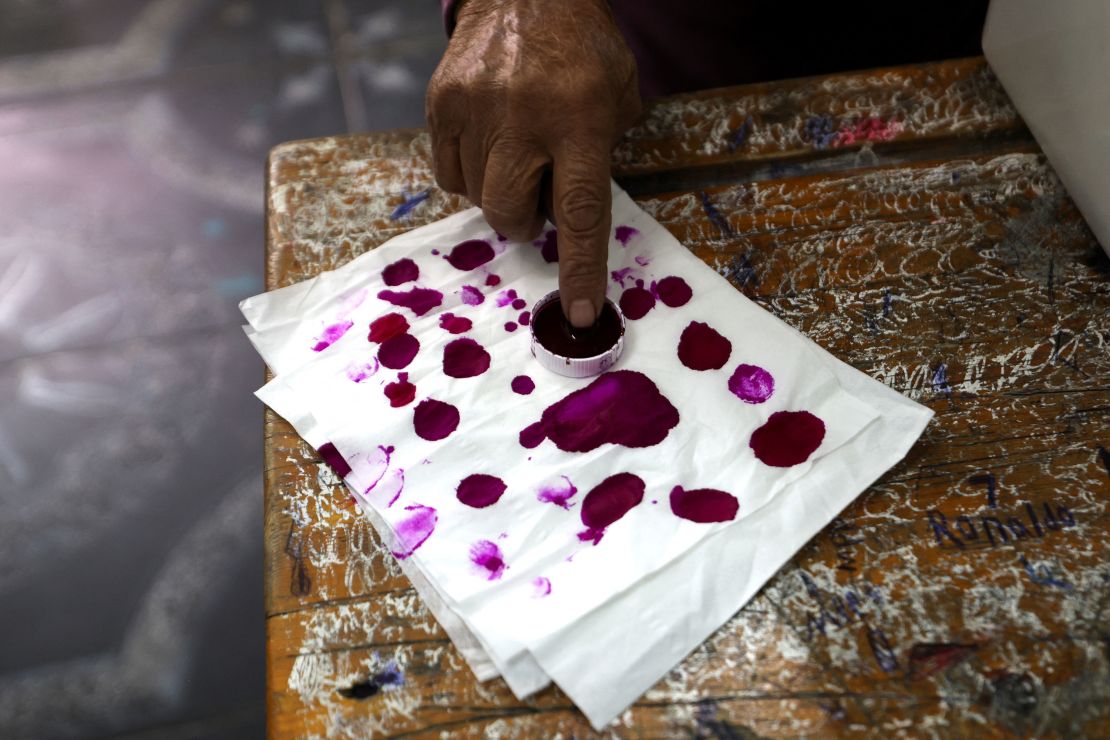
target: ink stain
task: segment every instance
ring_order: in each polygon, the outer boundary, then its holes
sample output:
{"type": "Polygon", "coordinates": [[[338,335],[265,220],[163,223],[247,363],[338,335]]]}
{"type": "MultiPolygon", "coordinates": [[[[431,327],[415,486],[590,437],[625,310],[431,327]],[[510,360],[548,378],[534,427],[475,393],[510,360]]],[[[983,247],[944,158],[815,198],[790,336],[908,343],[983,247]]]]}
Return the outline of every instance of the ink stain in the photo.
{"type": "Polygon", "coordinates": [[[348,379],[356,383],[360,383],[376,374],[380,367],[380,364],[377,359],[371,358],[370,362],[361,363],[353,362],[346,368],[345,372],[348,379]]]}
{"type": "Polygon", "coordinates": [[[350,463],[351,468],[356,474],[358,483],[367,485],[362,491],[363,495],[373,490],[385,475],[389,468],[393,447],[380,446],[365,454],[359,453],[352,456],[350,463]]]}
{"type": "Polygon", "coordinates": [[[820,445],[825,435],[825,424],[817,417],[808,411],[781,411],[773,413],[766,423],[754,431],[749,441],[749,445],[758,459],[769,466],[778,467],[788,467],[805,462],[820,445]]]}
{"type": "Polygon", "coordinates": [[[461,288],[458,293],[463,304],[470,306],[476,306],[484,303],[484,295],[475,287],[467,285],[461,288]]]}
{"type": "Polygon", "coordinates": [[[519,297],[515,289],[508,289],[499,292],[495,300],[497,307],[504,307],[509,305],[519,297]]]}
{"type": "Polygon", "coordinates": [[[518,298],[512,301],[511,306],[514,310],[521,310],[526,307],[527,303],[524,299],[518,298]]]}
{"type": "Polygon", "coordinates": [[[612,281],[624,288],[624,284],[625,280],[630,278],[633,272],[633,268],[629,267],[625,267],[612,271],[610,275],[612,281]]]}
{"type": "Polygon", "coordinates": [[[458,409],[451,404],[433,399],[425,399],[418,404],[414,411],[414,428],[418,436],[429,441],[436,441],[444,439],[454,432],[460,422],[460,415],[458,409]]]}
{"type": "Polygon", "coordinates": [[[433,533],[438,520],[437,514],[434,508],[417,504],[405,506],[405,511],[412,512],[394,524],[392,528],[396,539],[392,552],[399,559],[404,559],[412,555],[433,533]]]}
{"type": "Polygon", "coordinates": [[[625,289],[620,298],[619,305],[621,310],[625,317],[631,320],[637,320],[642,318],[655,306],[655,298],[650,291],[640,286],[625,289]]]}
{"type": "Polygon", "coordinates": [[[732,495],[726,492],[714,489],[704,489],[686,490],[679,486],[674,486],[669,497],[672,512],[680,518],[699,523],[711,523],[735,520],[739,507],[738,500],[732,495]]]}
{"type": "Polygon", "coordinates": [[[572,504],[571,499],[577,494],[578,490],[567,476],[560,476],[562,483],[556,483],[552,485],[541,487],[537,493],[537,500],[544,503],[550,503],[560,507],[566,510],[570,509],[572,504]]]}
{"type": "Polygon", "coordinates": [[[439,323],[440,327],[449,333],[457,335],[469,331],[473,325],[471,318],[456,316],[452,313],[445,313],[440,316],[439,323]]]}
{"type": "Polygon", "coordinates": [[[521,375],[513,378],[510,384],[512,391],[520,395],[529,395],[535,390],[535,382],[528,375],[521,375]]]}
{"type": "Polygon", "coordinates": [[[534,579],[532,582],[534,589],[533,594],[534,598],[542,598],[551,594],[551,583],[549,579],[541,576],[534,579]]]}
{"type": "Polygon", "coordinates": [[[507,567],[500,549],[494,542],[487,540],[479,540],[470,547],[470,560],[487,579],[491,581],[499,579],[507,567]]]}
{"type": "Polygon", "coordinates": [[[631,473],[623,472],[608,477],[592,489],[584,498],[581,509],[581,520],[587,529],[577,535],[580,541],[592,541],[595,545],[599,543],[607,527],[619,520],[642,501],[646,486],[642,479],[631,473]]]}
{"type": "Polygon", "coordinates": [[[361,700],[375,696],[387,688],[403,685],[404,681],[403,675],[394,661],[390,661],[385,667],[366,680],[357,682],[346,688],[338,689],[338,693],[344,698],[361,700]]]}
{"type": "Polygon", "coordinates": [[[378,298],[397,306],[409,309],[417,316],[422,316],[443,303],[443,294],[437,290],[415,287],[407,291],[382,290],[377,294],[378,298]]]}
{"type": "Polygon", "coordinates": [[[409,215],[418,205],[428,199],[431,193],[430,189],[427,189],[410,198],[407,198],[392,211],[389,219],[394,221],[409,215]]]}
{"type": "Polygon", "coordinates": [[[746,403],[753,404],[763,403],[770,398],[774,391],[774,380],[770,373],[758,366],[747,364],[739,364],[728,380],[728,387],[731,392],[746,403]]]}
{"type": "Polygon", "coordinates": [[[457,499],[462,503],[473,508],[486,508],[498,502],[506,489],[506,484],[499,478],[485,474],[472,474],[463,479],[457,487],[456,492],[457,499]]]}
{"type": "Polygon", "coordinates": [[[678,356],[683,365],[695,371],[717,370],[725,365],[731,354],[732,343],[704,322],[692,322],[683,330],[678,346],[678,356]]]}
{"type": "Polygon", "coordinates": [[[546,263],[554,263],[558,262],[559,258],[557,239],[557,230],[547,230],[542,239],[537,240],[532,244],[540,248],[542,257],[546,263]]]}
{"type": "Polygon", "coordinates": [[[485,284],[488,287],[494,287],[500,284],[501,280],[500,276],[496,274],[490,274],[486,277],[485,284]]]}
{"type": "Polygon", "coordinates": [[[520,443],[527,448],[535,447],[546,438],[551,440],[559,449],[568,452],[589,452],[605,444],[614,444],[632,448],[650,447],[662,441],[679,422],[679,412],[647,376],[635,371],[622,370],[603,374],[595,379],[587,386],[571,393],[545,410],[539,422],[528,427],[520,433],[520,443]]]}
{"type": "Polygon", "coordinates": [[[328,442],[318,447],[318,452],[325,463],[327,463],[340,478],[345,478],[352,470],[346,459],[340,454],[333,443],[328,442]]]}
{"type": "Polygon", "coordinates": [[[475,340],[468,338],[460,338],[450,342],[444,347],[443,358],[443,370],[447,376],[455,378],[466,378],[478,376],[489,369],[491,358],[487,351],[475,340]]]}
{"type": "Polygon", "coordinates": [[[329,347],[345,335],[349,329],[353,326],[353,322],[349,320],[344,320],[325,327],[319,336],[315,338],[315,342],[312,347],[313,352],[320,352],[329,347]]]}
{"type": "Polygon", "coordinates": [[[593,326],[586,330],[574,329],[565,318],[559,300],[553,300],[541,305],[532,323],[532,332],[542,346],[559,357],[580,358],[596,357],[607,352],[615,346],[622,336],[622,329],[620,316],[609,301],[605,301],[598,317],[593,326]]]}
{"type": "Polygon", "coordinates": [[[491,245],[486,240],[468,240],[456,245],[445,258],[455,268],[462,271],[469,271],[489,262],[494,258],[495,253],[491,245]]]}
{"type": "Polygon", "coordinates": [[[639,231],[633,227],[632,227],[626,225],[616,226],[614,237],[623,247],[627,247],[631,239],[638,235],[639,231]]]}
{"type": "Polygon", "coordinates": [[[517,321],[519,325],[524,326],[529,326],[531,319],[531,315],[530,311],[524,311],[520,313],[517,321]]]}
{"type": "Polygon", "coordinates": [[[393,337],[385,341],[379,346],[378,359],[382,366],[390,369],[401,370],[408,366],[415,357],[419,350],[419,342],[414,335],[405,333],[393,337]]]}
{"type": "Polygon", "coordinates": [[[515,331],[518,327],[517,323],[513,322],[514,321],[510,321],[505,323],[504,327],[505,331],[511,333],[515,331]]]}
{"type": "Polygon", "coordinates": [[[419,276],[419,269],[416,263],[410,258],[403,258],[385,267],[382,272],[382,278],[386,286],[392,287],[417,280],[419,276]]]}
{"type": "Polygon", "coordinates": [[[692,290],[683,278],[676,276],[668,276],[659,281],[656,287],[656,292],[661,302],[668,307],[675,308],[685,305],[692,297],[692,290]]]}
{"type": "Polygon", "coordinates": [[[404,485],[404,469],[396,468],[386,472],[384,476],[364,493],[367,499],[379,507],[391,507],[401,495],[404,485]]]}
{"type": "Polygon", "coordinates": [[[367,341],[374,343],[381,343],[396,336],[406,333],[410,327],[405,317],[397,313],[388,313],[371,322],[367,341]]]}
{"type": "Polygon", "coordinates": [[[400,372],[397,381],[387,384],[384,389],[384,395],[389,399],[391,407],[396,408],[402,407],[410,403],[415,399],[416,387],[408,381],[408,373],[400,372]]]}

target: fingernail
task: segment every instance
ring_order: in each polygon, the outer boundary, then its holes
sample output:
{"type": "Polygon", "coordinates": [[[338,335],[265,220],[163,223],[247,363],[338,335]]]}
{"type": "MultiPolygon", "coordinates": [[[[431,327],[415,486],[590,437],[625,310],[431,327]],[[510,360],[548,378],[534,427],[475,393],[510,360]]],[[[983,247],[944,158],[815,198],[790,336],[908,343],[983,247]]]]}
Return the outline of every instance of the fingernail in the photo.
{"type": "Polygon", "coordinates": [[[597,313],[592,303],[586,299],[575,299],[570,306],[569,318],[572,325],[579,328],[585,328],[593,325],[597,315],[597,313]]]}

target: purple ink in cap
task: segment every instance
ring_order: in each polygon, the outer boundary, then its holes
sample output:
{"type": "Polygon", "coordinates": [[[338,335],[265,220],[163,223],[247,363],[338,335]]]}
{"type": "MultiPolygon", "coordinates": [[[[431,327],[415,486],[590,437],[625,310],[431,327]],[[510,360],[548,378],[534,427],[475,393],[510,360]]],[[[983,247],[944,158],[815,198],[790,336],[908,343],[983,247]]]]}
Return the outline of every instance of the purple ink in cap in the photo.
{"type": "Polygon", "coordinates": [[[575,378],[591,377],[605,372],[617,362],[623,350],[626,327],[624,316],[615,304],[607,298],[594,325],[583,329],[574,328],[563,314],[558,291],[553,291],[539,300],[531,311],[530,329],[532,354],[543,367],[563,376],[575,378]]]}

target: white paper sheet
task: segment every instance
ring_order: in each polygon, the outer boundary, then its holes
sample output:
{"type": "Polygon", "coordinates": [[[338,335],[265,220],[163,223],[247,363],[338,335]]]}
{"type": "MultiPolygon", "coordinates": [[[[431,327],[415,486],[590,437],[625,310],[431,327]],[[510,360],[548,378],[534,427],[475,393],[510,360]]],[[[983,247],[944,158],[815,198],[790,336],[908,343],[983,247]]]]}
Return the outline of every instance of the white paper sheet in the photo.
{"type": "Polygon", "coordinates": [[[316,448],[330,443],[354,469],[346,478],[386,541],[403,550],[395,529],[434,508],[435,530],[401,563],[480,679],[499,672],[519,697],[537,691],[553,678],[598,728],[606,724],[753,596],[768,578],[863,489],[905,454],[932,414],[842,363],[749,301],[686,249],[615,187],[610,296],[616,302],[640,280],[650,293],[663,278],[680,277],[693,291],[687,303],[673,308],[660,300],[641,318],[629,321],[625,352],[613,371],[643,375],[678,413],[678,421],[657,444],[638,448],[608,443],[586,452],[564,452],[550,438],[534,448],[523,447],[517,435],[567,395],[592,383],[545,372],[531,357],[521,314],[555,285],[558,265],[545,261],[542,245],[500,242],[475,208],[405,234],[333,272],[242,302],[249,338],[278,376],[257,394],[316,448]],[[777,412],[813,414],[825,427],[819,446],[801,462],[782,467],[758,460],[750,440],[777,412]],[[644,499],[592,540],[583,538],[582,502],[590,490],[609,476],[628,471],[645,482],[644,499]],[[382,366],[368,337],[371,321],[393,312],[403,315],[420,347],[410,364],[394,371],[382,366]],[[740,503],[734,520],[703,524],[680,518],[670,508],[673,487],[726,491],[740,503]],[[694,370],[679,361],[678,345],[691,322],[704,322],[732,344],[721,369],[694,370]],[[455,406],[459,425],[444,439],[428,441],[414,432],[414,408],[428,397],[455,406]],[[451,378],[444,373],[444,346],[463,337],[477,341],[489,355],[489,369],[473,377],[451,378]],[[473,474],[497,476],[507,487],[499,501],[485,508],[472,508],[455,497],[460,481],[473,474]],[[443,302],[419,315],[378,298],[381,290],[406,291],[418,286],[442,292],[443,302]],[[771,396],[736,396],[728,382],[740,365],[761,368],[775,380],[771,396]],[[445,258],[467,240],[484,240],[496,256],[474,269],[458,269],[445,258]],[[383,389],[403,372],[416,388],[414,401],[394,409],[383,389]],[[418,279],[386,287],[382,270],[405,257],[416,263],[418,279]],[[537,499],[541,489],[568,481],[578,490],[564,507],[537,499]],[[505,568],[493,571],[475,564],[471,549],[494,546],[505,568]],[[471,330],[454,336],[439,325],[444,314],[470,319],[471,330]],[[522,374],[535,381],[531,395],[514,394],[509,383],[522,374]]]}

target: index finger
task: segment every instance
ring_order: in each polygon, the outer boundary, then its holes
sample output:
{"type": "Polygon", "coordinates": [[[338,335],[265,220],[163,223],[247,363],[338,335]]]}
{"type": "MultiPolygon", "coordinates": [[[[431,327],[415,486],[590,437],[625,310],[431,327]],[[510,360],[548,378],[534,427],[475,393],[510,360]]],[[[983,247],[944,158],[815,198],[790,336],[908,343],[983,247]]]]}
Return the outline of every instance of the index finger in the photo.
{"type": "Polygon", "coordinates": [[[611,221],[610,156],[608,136],[586,136],[565,140],[555,153],[553,171],[553,204],[557,230],[559,261],[559,287],[563,311],[574,327],[589,327],[596,320],[605,297],[607,256],[611,221]]]}

